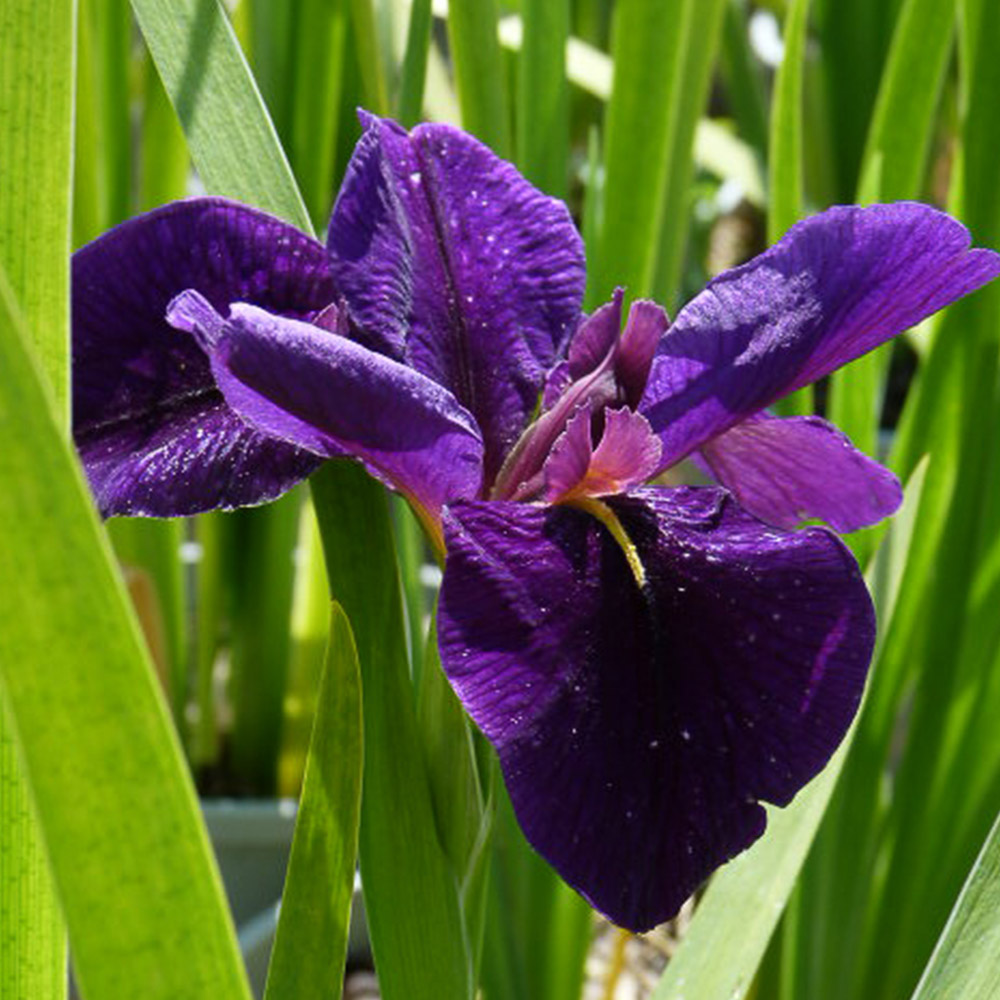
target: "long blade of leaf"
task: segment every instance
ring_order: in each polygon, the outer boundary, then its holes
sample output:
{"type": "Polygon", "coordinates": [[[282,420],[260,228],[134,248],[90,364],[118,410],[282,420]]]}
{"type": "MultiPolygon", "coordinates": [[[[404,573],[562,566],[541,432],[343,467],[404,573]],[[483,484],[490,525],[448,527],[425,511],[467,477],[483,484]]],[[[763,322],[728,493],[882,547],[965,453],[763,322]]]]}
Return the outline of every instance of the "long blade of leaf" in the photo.
{"type": "Polygon", "coordinates": [[[78,979],[84,996],[166,998],[205,996],[245,1000],[249,995],[234,935],[187,770],[132,613],[116,574],[81,472],[65,440],[51,400],[32,362],[8,291],[0,287],[0,368],[5,374],[0,407],[0,550],[14,586],[4,587],[0,601],[0,674],[72,941],[78,979]]]}
{"type": "Polygon", "coordinates": [[[423,110],[423,100],[427,71],[427,58],[431,41],[432,7],[431,0],[414,0],[411,10],[399,92],[397,116],[400,123],[409,128],[417,123],[423,110]]]}
{"type": "MultiPolygon", "coordinates": [[[[68,311],[70,215],[76,3],[71,0],[12,0],[0,6],[0,189],[0,279],[6,290],[6,271],[30,322],[35,346],[58,400],[57,433],[64,433],[68,422],[68,311]]],[[[40,830],[33,815],[29,785],[14,743],[16,731],[6,710],[6,697],[0,680],[0,974],[0,995],[54,1000],[66,994],[65,934],[40,830]]],[[[23,531],[28,527],[2,513],[0,532],[23,531]]],[[[15,319],[0,320],[0,341],[15,334],[6,329],[15,319]]],[[[21,587],[25,583],[12,574],[6,587],[21,587]]],[[[13,571],[2,545],[5,572],[13,571]]],[[[0,477],[0,490],[15,488],[0,477]]],[[[37,591],[32,597],[42,603],[46,595],[37,591]]],[[[4,387],[10,375],[2,365],[4,387]]],[[[14,309],[10,299],[0,309],[14,309]]],[[[0,415],[0,438],[6,439],[0,415]]]]}
{"type": "Polygon", "coordinates": [[[360,837],[361,874],[376,966],[383,996],[409,1000],[471,997],[472,970],[460,908],[458,879],[439,842],[406,654],[405,626],[387,500],[383,489],[353,462],[329,462],[311,478],[333,596],[343,604],[356,633],[364,694],[365,765],[360,837]]]}
{"type": "Polygon", "coordinates": [[[692,207],[691,184],[694,172],[693,150],[697,126],[707,104],[724,11],[724,0],[687,0],[684,10],[683,68],[677,89],[672,98],[674,103],[667,168],[654,221],[654,234],[658,234],[654,257],[650,260],[644,282],[654,298],[671,308],[677,299],[687,244],[692,207]]]}
{"type": "Polygon", "coordinates": [[[448,15],[448,30],[463,126],[502,156],[510,156],[510,123],[503,64],[497,32],[497,0],[452,0],[448,15]]]}
{"type": "Polygon", "coordinates": [[[4,164],[0,172],[0,264],[28,324],[38,356],[59,404],[61,425],[68,426],[69,287],[70,193],[76,6],[74,0],[7,0],[0,9],[0,148],[4,164]]]}
{"type": "Polygon", "coordinates": [[[934,116],[938,106],[948,60],[953,48],[956,13],[954,0],[905,0],[896,23],[868,134],[862,170],[862,188],[869,164],[878,159],[880,166],[878,192],[868,192],[873,201],[917,197],[920,193],[933,136],[934,116]]]}
{"type": "Polygon", "coordinates": [[[996,994],[997,984],[1000,980],[1000,922],[996,919],[1000,908],[1000,817],[997,818],[970,873],[914,995],[912,1000],[945,1000],[958,996],[965,1000],[991,1000],[996,994]]]}
{"type": "Polygon", "coordinates": [[[55,1000],[66,995],[66,947],[65,934],[48,864],[14,741],[14,735],[2,702],[0,702],[0,788],[4,789],[0,808],[0,996],[37,998],[41,1000],[55,1000]]]}
{"type": "Polygon", "coordinates": [[[348,620],[342,609],[335,603],[331,618],[330,641],[320,690],[278,925],[268,973],[265,1000],[297,1000],[314,994],[336,996],[344,973],[357,851],[361,796],[363,747],[361,687],[357,653],[348,620]]]}
{"type": "Polygon", "coordinates": [[[767,235],[769,243],[774,243],[801,217],[804,204],[803,185],[802,122],[803,112],[802,95],[803,79],[802,66],[804,55],[810,0],[792,0],[785,26],[783,59],[776,75],[770,126],[767,235]]]}
{"type": "Polygon", "coordinates": [[[527,0],[522,4],[523,42],[518,67],[517,160],[524,175],[537,186],[556,197],[565,197],[569,151],[569,93],[565,70],[566,50],[570,13],[568,0],[527,0]]]}
{"type": "Polygon", "coordinates": [[[309,232],[309,217],[274,129],[229,22],[218,0],[132,0],[133,9],[184,131],[190,149],[206,189],[252,204],[282,217],[309,232]]]}
{"type": "Polygon", "coordinates": [[[614,72],[611,98],[607,106],[604,148],[606,174],[603,219],[599,242],[589,250],[588,301],[593,305],[606,299],[616,285],[624,285],[632,296],[646,294],[643,280],[655,255],[657,206],[667,169],[673,120],[672,105],[683,78],[683,20],[676,5],[656,0],[624,0],[615,7],[612,41],[614,72]],[[637,155],[638,136],[642,136],[642,155],[637,155]]]}

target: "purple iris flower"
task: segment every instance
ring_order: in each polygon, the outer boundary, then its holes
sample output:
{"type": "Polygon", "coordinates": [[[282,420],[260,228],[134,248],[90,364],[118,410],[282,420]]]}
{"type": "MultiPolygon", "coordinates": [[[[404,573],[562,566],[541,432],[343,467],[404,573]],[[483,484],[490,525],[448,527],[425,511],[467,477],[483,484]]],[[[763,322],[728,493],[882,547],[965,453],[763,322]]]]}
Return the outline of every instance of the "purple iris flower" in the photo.
{"type": "Polygon", "coordinates": [[[767,406],[873,348],[1000,273],[998,254],[969,248],[969,233],[949,216],[919,203],[833,208],[798,225],[768,252],[712,281],[671,323],[658,305],[636,301],[623,321],[621,296],[584,318],[584,250],[568,213],[470,136],[446,126],[422,125],[411,132],[367,116],[334,211],[325,247],[276,219],[219,198],[179,202],[128,222],[78,252],[73,261],[74,417],[77,443],[102,513],[171,516],[262,502],[279,495],[329,457],[351,456],[411,502],[445,564],[437,625],[443,666],[465,708],[497,750],[515,811],[529,840],[593,905],[621,925],[643,930],[670,916],[713,869],[762,835],[765,801],[783,805],[826,764],[857,710],[874,641],[875,615],[857,565],[838,537],[824,528],[791,529],[809,516],[849,531],[891,514],[901,498],[896,479],[821,418],[771,418],[767,406]],[[665,488],[655,478],[687,456],[695,456],[721,486],[665,488]]]}

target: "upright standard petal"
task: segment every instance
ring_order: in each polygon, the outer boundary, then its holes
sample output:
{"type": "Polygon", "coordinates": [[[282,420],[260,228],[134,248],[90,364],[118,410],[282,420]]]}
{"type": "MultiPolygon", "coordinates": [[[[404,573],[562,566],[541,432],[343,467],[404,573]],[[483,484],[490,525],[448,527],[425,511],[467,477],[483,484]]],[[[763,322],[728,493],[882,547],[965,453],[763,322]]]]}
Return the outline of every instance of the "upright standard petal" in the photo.
{"type": "Polygon", "coordinates": [[[402,364],[312,324],[278,317],[250,305],[235,303],[227,320],[217,315],[199,295],[189,292],[179,297],[170,307],[170,321],[196,335],[210,356],[214,377],[229,406],[250,426],[267,436],[329,458],[347,454],[360,459],[378,476],[409,496],[434,532],[444,501],[477,496],[481,480],[482,444],[472,418],[441,385],[402,364]]]}
{"type": "Polygon", "coordinates": [[[786,394],[816,380],[875,347],[1000,274],[1000,255],[989,250],[969,249],[970,237],[965,227],[937,209],[917,203],[903,202],[869,207],[838,206],[796,225],[778,244],[745,265],[721,274],[681,311],[668,334],[661,340],[640,408],[664,442],[663,466],[679,460],[698,446],[786,394]]]}
{"type": "Polygon", "coordinates": [[[772,524],[791,529],[807,518],[819,518],[840,532],[850,532],[873,524],[894,513],[902,501],[902,489],[895,474],[854,448],[847,436],[820,417],[775,418],[763,413],[745,420],[704,445],[699,453],[714,478],[733,492],[745,510],[772,524]]]}
{"type": "Polygon", "coordinates": [[[578,321],[584,285],[584,250],[565,205],[538,192],[511,166],[466,133],[444,125],[421,125],[408,134],[395,124],[364,115],[365,132],[357,147],[331,218],[328,241],[337,283],[367,345],[405,362],[447,387],[475,417],[484,437],[488,483],[534,410],[546,374],[578,321]]]}
{"type": "Polygon", "coordinates": [[[631,929],[644,930],[671,916],[714,868],[749,845],[766,826],[760,799],[784,805],[826,762],[842,739],[858,706],[874,641],[874,613],[855,561],[834,535],[820,528],[791,533],[769,529],[740,509],[725,492],[712,488],[640,491],[608,501],[638,552],[646,576],[642,590],[619,545],[598,521],[580,510],[499,503],[456,504],[446,510],[447,558],[437,630],[445,669],[468,712],[497,749],[515,810],[528,839],[564,877],[612,920],[631,929]]]}
{"type": "Polygon", "coordinates": [[[205,356],[191,337],[172,329],[164,317],[169,301],[182,290],[195,287],[219,310],[236,300],[248,301],[281,314],[304,317],[320,310],[336,297],[324,247],[292,227],[259,211],[223,199],[205,198],[175,203],[124,223],[74,254],[72,265],[72,355],[74,436],[102,513],[170,516],[263,502],[281,494],[315,468],[316,458],[253,433],[224,406],[205,356]]]}

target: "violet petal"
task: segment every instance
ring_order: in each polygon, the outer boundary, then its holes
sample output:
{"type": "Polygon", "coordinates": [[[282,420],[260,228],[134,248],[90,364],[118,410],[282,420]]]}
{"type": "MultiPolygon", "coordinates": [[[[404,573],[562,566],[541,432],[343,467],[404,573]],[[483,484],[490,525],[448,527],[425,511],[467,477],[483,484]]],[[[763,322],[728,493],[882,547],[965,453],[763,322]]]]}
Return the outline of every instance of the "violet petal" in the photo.
{"type": "Polygon", "coordinates": [[[714,868],[752,843],[766,826],[760,799],[783,805],[826,764],[857,710],[874,641],[874,612],[856,564],[840,540],[822,528],[786,533],[761,525],[718,488],[645,489],[610,501],[645,566],[646,586],[640,590],[620,548],[597,519],[572,508],[490,503],[458,503],[444,512],[448,555],[440,603],[438,634],[444,668],[467,711],[497,749],[515,810],[528,839],[565,879],[615,922],[642,931],[671,916],[714,868]]]}
{"type": "Polygon", "coordinates": [[[572,379],[579,379],[595,370],[605,359],[608,353],[615,345],[621,333],[621,317],[623,297],[623,289],[616,288],[612,300],[600,306],[590,315],[583,319],[569,344],[567,358],[572,379]]]}
{"type": "Polygon", "coordinates": [[[615,362],[615,372],[616,378],[624,393],[624,400],[633,410],[638,406],[643,394],[656,350],[670,323],[667,313],[657,304],[649,300],[638,300],[631,305],[615,362]]]}
{"type": "Polygon", "coordinates": [[[831,424],[818,417],[777,418],[758,413],[703,445],[700,453],[714,478],[730,490],[748,512],[772,524],[791,529],[807,518],[819,518],[841,532],[851,532],[875,523],[895,512],[903,499],[899,481],[889,470],[854,448],[847,436],[831,424]]]}
{"type": "Polygon", "coordinates": [[[77,439],[77,447],[98,507],[104,516],[121,515],[153,517],[175,517],[209,510],[241,507],[272,501],[305,478],[321,463],[317,456],[266,437],[248,427],[227,405],[219,392],[190,399],[172,401],[168,419],[122,420],[96,434],[77,439]]]}
{"type": "MultiPolygon", "coordinates": [[[[281,318],[249,305],[235,303],[210,349],[215,379],[228,404],[247,424],[264,434],[327,458],[347,454],[362,460],[372,471],[408,496],[434,523],[445,500],[477,496],[480,484],[482,445],[473,420],[446,389],[409,367],[308,323],[281,318]]],[[[171,307],[172,322],[185,327],[202,323],[203,304],[193,292],[179,297],[171,307]]]]}
{"type": "Polygon", "coordinates": [[[249,301],[276,312],[303,317],[325,307],[335,296],[325,248],[286,223],[245,206],[216,197],[174,203],[123,223],[74,254],[72,262],[72,358],[74,435],[102,514],[184,515],[218,507],[236,507],[273,499],[316,467],[315,457],[262,438],[225,411],[206,358],[193,339],[171,328],[164,319],[168,302],[186,288],[196,288],[220,311],[234,300],[249,301]]]}
{"type": "Polygon", "coordinates": [[[1000,274],[1000,255],[985,249],[969,249],[970,237],[965,227],[940,211],[920,203],[902,202],[868,207],[838,206],[798,224],[776,245],[747,264],[721,274],[681,311],[668,334],[661,340],[640,408],[664,442],[663,464],[673,464],[696,447],[793,390],[819,379],[1000,274]]]}
{"type": "Polygon", "coordinates": [[[448,388],[475,418],[483,434],[487,483],[491,480],[536,406],[546,371],[553,365],[578,321],[584,285],[583,247],[565,205],[538,192],[510,165],[466,133],[445,125],[421,125],[408,134],[394,123],[362,115],[365,130],[352,159],[331,218],[328,241],[337,282],[356,324],[368,337],[367,344],[411,365],[448,388]]]}

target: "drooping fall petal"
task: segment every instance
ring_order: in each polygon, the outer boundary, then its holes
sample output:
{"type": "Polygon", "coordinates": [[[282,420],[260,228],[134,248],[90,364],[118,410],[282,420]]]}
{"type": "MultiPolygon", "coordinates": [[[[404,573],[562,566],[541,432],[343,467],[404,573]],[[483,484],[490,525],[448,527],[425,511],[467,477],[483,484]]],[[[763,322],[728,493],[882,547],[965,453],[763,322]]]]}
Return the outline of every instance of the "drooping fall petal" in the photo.
{"type": "Polygon", "coordinates": [[[186,292],[170,308],[171,322],[195,334],[210,357],[215,380],[230,407],[253,429],[322,457],[352,456],[362,460],[378,476],[411,498],[434,523],[445,500],[476,497],[481,481],[482,444],[472,419],[446,389],[412,369],[314,324],[278,317],[248,304],[235,303],[224,320],[195,292],[186,292]]]}
{"type": "Polygon", "coordinates": [[[854,559],[834,535],[820,528],[788,533],[763,526],[717,488],[644,490],[608,501],[632,541],[645,570],[642,590],[619,545],[598,521],[580,510],[497,503],[460,503],[446,509],[447,560],[437,628],[444,668],[465,707],[496,748],[519,821],[532,844],[567,880],[616,923],[641,931],[669,917],[714,868],[750,844],[765,828],[760,800],[784,804],[825,764],[845,733],[859,702],[874,638],[874,612],[854,559]]]}
{"type": "Polygon", "coordinates": [[[584,285],[583,246],[565,206],[535,189],[510,165],[466,133],[444,125],[421,125],[408,134],[394,123],[362,115],[365,132],[356,148],[330,221],[328,240],[335,276],[363,342],[410,365],[446,387],[472,413],[483,433],[487,482],[491,480],[534,409],[546,373],[577,324],[584,285]]]}
{"type": "Polygon", "coordinates": [[[287,224],[254,209],[215,197],[175,203],[124,223],[75,253],[72,264],[73,433],[102,514],[176,516],[219,507],[235,507],[271,500],[305,477],[317,464],[314,457],[252,432],[225,407],[204,355],[192,338],[173,329],[164,318],[170,300],[186,288],[196,287],[216,309],[226,309],[231,301],[249,301],[281,315],[307,316],[324,308],[335,296],[325,248],[287,224]]]}
{"type": "Polygon", "coordinates": [[[640,408],[664,443],[663,465],[672,464],[705,442],[792,391],[818,379],[863,354],[1000,274],[1000,254],[984,249],[971,249],[968,230],[945,213],[920,203],[902,202],[868,207],[838,206],[797,224],[778,244],[748,263],[718,276],[680,312],[667,335],[660,342],[640,408]]]}

